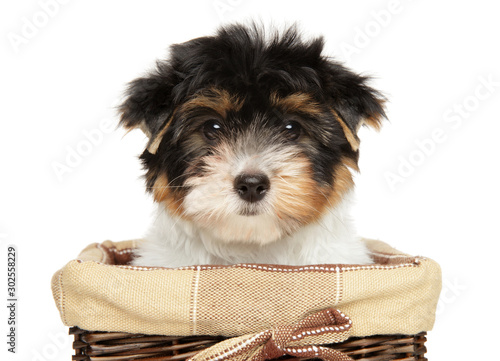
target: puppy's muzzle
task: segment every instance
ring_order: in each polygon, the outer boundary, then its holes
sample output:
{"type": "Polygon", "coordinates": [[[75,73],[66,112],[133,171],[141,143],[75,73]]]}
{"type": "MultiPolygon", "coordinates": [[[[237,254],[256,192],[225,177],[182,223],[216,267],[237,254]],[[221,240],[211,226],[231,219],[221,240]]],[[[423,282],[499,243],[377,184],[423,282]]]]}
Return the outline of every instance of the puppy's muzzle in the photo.
{"type": "Polygon", "coordinates": [[[270,187],[270,180],[266,175],[262,174],[241,174],[235,178],[234,183],[234,187],[236,191],[242,199],[250,203],[257,202],[263,199],[270,187]]]}

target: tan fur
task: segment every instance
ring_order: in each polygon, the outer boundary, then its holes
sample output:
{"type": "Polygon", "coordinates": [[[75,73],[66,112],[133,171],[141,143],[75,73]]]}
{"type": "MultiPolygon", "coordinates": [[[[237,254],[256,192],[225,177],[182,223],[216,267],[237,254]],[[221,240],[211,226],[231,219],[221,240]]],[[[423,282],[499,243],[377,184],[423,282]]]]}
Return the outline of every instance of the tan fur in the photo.
{"type": "Polygon", "coordinates": [[[151,138],[149,143],[147,149],[151,154],[156,154],[157,151],[162,139],[170,125],[175,115],[176,111],[175,109],[174,112],[160,132],[153,138],[151,138]]]}
{"type": "Polygon", "coordinates": [[[156,179],[152,190],[153,194],[154,200],[159,203],[163,203],[171,213],[178,216],[182,216],[184,212],[183,213],[182,199],[180,199],[174,195],[169,186],[169,182],[167,176],[161,173],[156,179]]]}
{"type": "Polygon", "coordinates": [[[126,130],[126,134],[135,129],[138,128],[149,138],[151,137],[151,133],[147,127],[144,119],[139,124],[134,126],[126,125],[125,124],[127,118],[124,114],[128,113],[128,107],[122,106],[120,109],[121,114],[120,121],[123,126],[126,130]]]}
{"type": "Polygon", "coordinates": [[[382,120],[383,116],[381,115],[377,115],[375,116],[369,117],[364,120],[364,123],[378,131],[379,131],[382,125],[382,120]]]}
{"type": "Polygon", "coordinates": [[[275,92],[270,96],[271,105],[277,107],[282,111],[286,113],[293,113],[297,112],[306,113],[313,115],[318,115],[322,113],[322,108],[320,104],[314,100],[312,96],[306,93],[294,93],[283,98],[279,97],[275,92]]]}
{"type": "Polygon", "coordinates": [[[273,188],[273,192],[276,196],[274,206],[277,216],[284,221],[291,220],[299,221],[302,224],[310,223],[319,218],[328,204],[328,195],[329,191],[326,187],[318,188],[318,184],[314,181],[311,164],[305,157],[298,157],[293,160],[293,167],[301,170],[295,175],[286,175],[274,177],[271,183],[273,188]]]}
{"type": "MultiPolygon", "coordinates": [[[[384,115],[379,113],[368,117],[364,119],[364,124],[365,124],[369,126],[378,131],[379,131],[382,125],[382,121],[384,117],[384,115]]],[[[382,106],[383,109],[385,103],[385,99],[378,99],[378,103],[382,106]]]]}
{"type": "Polygon", "coordinates": [[[303,172],[300,177],[277,177],[272,183],[275,189],[279,194],[276,200],[275,207],[278,216],[285,221],[289,218],[295,219],[303,224],[308,224],[317,220],[321,217],[328,207],[333,208],[343,200],[345,195],[354,187],[354,183],[350,169],[358,170],[357,164],[349,158],[343,157],[341,162],[336,167],[334,173],[333,188],[319,186],[312,178],[312,171],[309,163],[305,158],[293,160],[296,166],[303,168],[303,172]]]}
{"type": "Polygon", "coordinates": [[[358,136],[352,133],[352,132],[335,110],[332,108],[330,108],[331,113],[333,114],[335,118],[341,126],[346,137],[346,138],[354,151],[358,151],[360,143],[358,136]]]}
{"type": "Polygon", "coordinates": [[[229,111],[236,111],[240,110],[243,104],[242,100],[223,89],[212,87],[196,95],[181,106],[180,111],[185,112],[198,108],[209,108],[213,110],[223,117],[225,118],[229,111]]]}
{"type": "Polygon", "coordinates": [[[343,157],[340,163],[335,167],[334,174],[333,187],[329,197],[330,205],[334,206],[341,202],[345,195],[354,187],[354,183],[350,168],[358,170],[357,165],[350,158],[343,157]]]}

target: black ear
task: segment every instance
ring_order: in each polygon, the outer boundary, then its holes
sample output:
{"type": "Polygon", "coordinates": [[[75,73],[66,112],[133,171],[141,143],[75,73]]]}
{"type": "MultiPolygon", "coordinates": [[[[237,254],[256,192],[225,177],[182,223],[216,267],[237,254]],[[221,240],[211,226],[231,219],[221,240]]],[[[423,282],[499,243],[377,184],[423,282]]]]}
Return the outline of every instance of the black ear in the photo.
{"type": "Polygon", "coordinates": [[[187,73],[201,61],[200,57],[196,55],[195,49],[210,42],[210,36],[191,40],[181,44],[175,44],[170,47],[170,55],[168,59],[156,63],[155,69],[145,76],[134,80],[128,84],[125,94],[125,100],[119,108],[121,115],[120,125],[129,130],[140,128],[149,138],[148,150],[154,154],[159,142],[165,125],[171,117],[175,107],[174,103],[187,94],[189,90],[188,84],[182,85],[187,73]]]}
{"type": "Polygon", "coordinates": [[[120,125],[129,130],[139,128],[152,140],[157,132],[161,129],[162,125],[167,121],[172,112],[172,83],[166,74],[160,74],[157,68],[155,73],[136,79],[129,83],[125,95],[125,99],[119,108],[121,115],[120,125]]]}
{"type": "Polygon", "coordinates": [[[326,88],[332,101],[332,107],[338,118],[350,143],[354,150],[357,150],[359,146],[359,139],[357,136],[357,132],[362,125],[367,125],[378,130],[381,125],[382,119],[386,117],[384,109],[385,97],[378,91],[367,85],[369,78],[354,73],[339,64],[331,62],[329,65],[329,74],[326,88]]]}

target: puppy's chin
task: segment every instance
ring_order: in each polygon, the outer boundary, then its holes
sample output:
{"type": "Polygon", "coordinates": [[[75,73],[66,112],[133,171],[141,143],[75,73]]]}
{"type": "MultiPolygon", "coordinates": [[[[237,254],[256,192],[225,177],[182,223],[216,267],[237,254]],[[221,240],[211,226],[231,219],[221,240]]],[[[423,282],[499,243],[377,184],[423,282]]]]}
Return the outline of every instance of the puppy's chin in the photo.
{"type": "Polygon", "coordinates": [[[204,232],[209,234],[217,241],[223,243],[249,243],[263,245],[271,243],[281,238],[287,234],[289,230],[284,229],[280,222],[273,216],[263,213],[252,215],[227,215],[216,220],[209,220],[203,221],[202,216],[195,221],[203,230],[204,232]]]}

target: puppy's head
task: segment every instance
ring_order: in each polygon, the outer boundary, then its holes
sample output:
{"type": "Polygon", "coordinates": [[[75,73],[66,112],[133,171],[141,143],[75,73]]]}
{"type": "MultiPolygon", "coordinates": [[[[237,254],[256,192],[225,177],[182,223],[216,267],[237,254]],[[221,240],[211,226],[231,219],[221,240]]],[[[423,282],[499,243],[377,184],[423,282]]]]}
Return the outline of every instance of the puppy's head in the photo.
{"type": "Polygon", "coordinates": [[[318,219],[330,208],[335,207],[353,185],[350,169],[357,170],[359,140],[356,133],[363,123],[378,129],[384,113],[382,96],[366,84],[366,78],[356,74],[322,55],[323,39],[319,38],[306,42],[300,38],[295,28],[267,39],[259,28],[236,25],[220,29],[216,36],[200,38],[172,46],[169,60],[157,62],[155,70],[129,84],[126,98],[121,107],[121,123],[126,129],[141,128],[149,138],[149,143],[141,158],[145,166],[147,187],[157,202],[162,202],[170,213],[192,222],[223,242],[256,242],[262,244],[274,241],[318,219]]]}

